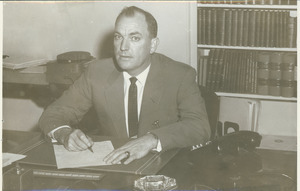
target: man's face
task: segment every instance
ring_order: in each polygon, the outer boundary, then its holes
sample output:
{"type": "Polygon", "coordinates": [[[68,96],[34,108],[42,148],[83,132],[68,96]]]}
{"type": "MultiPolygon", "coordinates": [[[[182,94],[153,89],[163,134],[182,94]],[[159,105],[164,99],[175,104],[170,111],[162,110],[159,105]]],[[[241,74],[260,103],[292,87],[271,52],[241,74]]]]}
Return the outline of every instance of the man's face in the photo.
{"type": "Polygon", "coordinates": [[[120,68],[129,73],[130,75],[135,76],[139,74],[148,67],[149,63],[150,65],[149,59],[151,48],[153,41],[150,37],[147,23],[146,23],[144,15],[141,14],[137,12],[134,16],[130,17],[122,16],[116,24],[115,28],[114,41],[114,53],[118,64],[120,68]]]}

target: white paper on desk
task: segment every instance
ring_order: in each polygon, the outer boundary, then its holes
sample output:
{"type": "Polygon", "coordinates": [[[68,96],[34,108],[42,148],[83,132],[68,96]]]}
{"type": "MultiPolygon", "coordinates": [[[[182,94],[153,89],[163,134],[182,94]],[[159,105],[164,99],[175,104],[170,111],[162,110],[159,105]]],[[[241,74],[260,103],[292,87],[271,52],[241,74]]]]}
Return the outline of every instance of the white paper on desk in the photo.
{"type": "Polygon", "coordinates": [[[2,153],[2,165],[3,167],[7,166],[16,161],[17,161],[26,157],[26,155],[17,154],[9,153],[2,153]]]}
{"type": "Polygon", "coordinates": [[[58,169],[67,168],[72,168],[90,166],[94,166],[107,165],[107,164],[103,162],[103,158],[108,155],[108,154],[114,150],[114,148],[111,142],[112,141],[104,141],[102,142],[94,142],[94,144],[92,148],[94,152],[87,150],[76,152],[69,151],[65,149],[63,145],[54,145],[54,150],[56,159],[57,167],[58,169]]]}

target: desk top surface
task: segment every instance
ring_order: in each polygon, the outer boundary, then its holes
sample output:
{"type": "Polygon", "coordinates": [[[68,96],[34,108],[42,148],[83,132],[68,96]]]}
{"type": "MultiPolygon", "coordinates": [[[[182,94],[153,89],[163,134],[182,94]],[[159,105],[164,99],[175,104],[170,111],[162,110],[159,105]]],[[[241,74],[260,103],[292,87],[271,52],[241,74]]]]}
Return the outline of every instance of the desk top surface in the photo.
{"type": "MultiPolygon", "coordinates": [[[[195,160],[191,160],[188,150],[182,150],[166,165],[156,174],[162,174],[177,179],[178,189],[193,190],[200,190],[212,188],[214,189],[229,188],[233,188],[232,186],[247,188],[257,188],[263,186],[268,190],[274,189],[279,186],[290,189],[292,191],[292,187],[297,183],[295,183],[297,160],[297,153],[289,151],[279,151],[262,149],[258,149],[254,152],[261,158],[262,168],[259,172],[243,173],[236,172],[237,175],[228,173],[228,167],[226,170],[226,166],[220,166],[221,163],[216,162],[218,157],[213,155],[204,157],[201,160],[199,157],[199,164],[195,164],[195,160]]],[[[39,132],[34,132],[4,131],[3,136],[4,140],[3,145],[4,151],[16,153],[24,148],[24,143],[29,144],[44,139],[39,132]],[[18,149],[15,147],[21,147],[18,149]]],[[[142,175],[130,175],[122,173],[106,173],[106,177],[100,181],[98,186],[109,189],[132,188],[135,179],[142,175]]],[[[40,185],[36,187],[40,189],[41,180],[36,178],[35,184],[40,185]]],[[[44,180],[43,184],[54,184],[53,181],[44,180]]],[[[206,156],[204,151],[199,152],[203,152],[203,156],[206,156]]],[[[64,181],[65,184],[68,181],[64,181]]]]}

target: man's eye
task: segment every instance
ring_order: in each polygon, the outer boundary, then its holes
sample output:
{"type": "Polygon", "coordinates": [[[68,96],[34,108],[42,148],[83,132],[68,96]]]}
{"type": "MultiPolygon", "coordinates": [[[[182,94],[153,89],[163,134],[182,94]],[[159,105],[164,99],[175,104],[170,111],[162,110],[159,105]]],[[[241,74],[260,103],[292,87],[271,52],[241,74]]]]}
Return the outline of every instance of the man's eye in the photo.
{"type": "Polygon", "coordinates": [[[114,39],[117,40],[123,39],[122,38],[122,36],[120,35],[114,35],[114,39]]]}
{"type": "Polygon", "coordinates": [[[135,36],[133,36],[131,37],[132,41],[138,41],[142,38],[135,36]]]}

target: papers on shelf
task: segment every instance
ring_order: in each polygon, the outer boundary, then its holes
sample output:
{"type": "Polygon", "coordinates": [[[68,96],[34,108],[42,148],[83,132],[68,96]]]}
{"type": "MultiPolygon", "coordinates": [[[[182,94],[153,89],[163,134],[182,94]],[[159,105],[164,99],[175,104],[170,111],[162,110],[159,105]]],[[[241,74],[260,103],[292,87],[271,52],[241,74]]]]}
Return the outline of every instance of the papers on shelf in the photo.
{"type": "Polygon", "coordinates": [[[30,67],[35,66],[43,65],[47,63],[48,61],[47,59],[43,58],[37,58],[37,59],[22,57],[17,57],[11,56],[4,59],[3,60],[3,66],[4,68],[13,69],[21,69],[30,67]]]}
{"type": "Polygon", "coordinates": [[[4,167],[9,165],[14,162],[24,158],[27,156],[25,155],[16,154],[10,153],[2,153],[2,166],[4,167]]]}
{"type": "Polygon", "coordinates": [[[41,65],[43,66],[35,66],[26,68],[19,71],[21,73],[28,73],[32,74],[33,73],[37,74],[46,73],[47,69],[47,66],[45,65],[41,65]]]}
{"type": "Polygon", "coordinates": [[[114,148],[111,142],[112,141],[105,141],[101,142],[94,142],[94,144],[92,148],[94,152],[87,150],[76,152],[69,151],[65,149],[63,145],[58,145],[54,144],[54,149],[57,166],[58,169],[67,168],[72,168],[88,166],[94,166],[107,165],[107,164],[103,162],[103,158],[107,155],[114,150],[114,148]]]}

